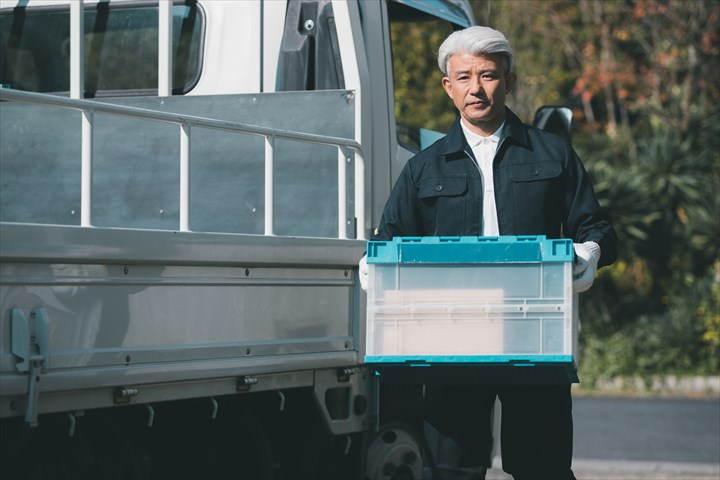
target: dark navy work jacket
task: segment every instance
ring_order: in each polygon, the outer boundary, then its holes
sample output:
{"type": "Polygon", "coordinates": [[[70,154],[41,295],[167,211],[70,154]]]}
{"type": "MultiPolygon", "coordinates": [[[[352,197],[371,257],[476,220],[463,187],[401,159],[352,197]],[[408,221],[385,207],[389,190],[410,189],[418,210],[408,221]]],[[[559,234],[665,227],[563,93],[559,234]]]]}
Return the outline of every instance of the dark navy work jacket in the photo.
{"type": "MultiPolygon", "coordinates": [[[[493,164],[494,186],[500,235],[544,235],[550,238],[572,238],[574,242],[595,241],[601,248],[601,257],[598,267],[612,263],[617,257],[616,235],[609,220],[599,205],[585,169],[569,142],[561,137],[524,124],[507,108],[506,122],[493,164]]],[[[483,188],[481,175],[457,118],[447,135],[409,160],[397,180],[384,209],[375,239],[389,239],[396,236],[477,236],[482,234],[483,188]]]]}

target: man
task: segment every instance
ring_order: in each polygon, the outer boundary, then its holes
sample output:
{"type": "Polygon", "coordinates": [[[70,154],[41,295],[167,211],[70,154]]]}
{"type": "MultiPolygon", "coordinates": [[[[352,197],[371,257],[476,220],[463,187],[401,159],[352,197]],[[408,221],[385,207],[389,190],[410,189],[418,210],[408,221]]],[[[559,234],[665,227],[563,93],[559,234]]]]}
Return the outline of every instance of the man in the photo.
{"type": "MultiPolygon", "coordinates": [[[[545,235],[549,238],[572,238],[577,259],[572,289],[579,293],[590,288],[597,268],[610,264],[616,259],[616,236],[609,221],[600,208],[584,167],[568,142],[561,137],[524,125],[505,105],[505,99],[516,84],[511,47],[502,33],[488,27],[472,27],[452,33],[440,46],[437,63],[445,75],[441,83],[460,114],[447,136],[408,160],[387,201],[375,239],[389,239],[396,236],[450,236],[545,235]]],[[[501,442],[503,469],[517,479],[572,479],[572,412],[570,385],[548,386],[493,387],[472,385],[449,387],[429,386],[425,387],[424,412],[426,422],[456,443],[460,451],[454,465],[438,478],[483,478],[487,460],[489,417],[497,395],[502,403],[501,442]]],[[[362,282],[367,271],[364,258],[360,266],[362,282]]]]}

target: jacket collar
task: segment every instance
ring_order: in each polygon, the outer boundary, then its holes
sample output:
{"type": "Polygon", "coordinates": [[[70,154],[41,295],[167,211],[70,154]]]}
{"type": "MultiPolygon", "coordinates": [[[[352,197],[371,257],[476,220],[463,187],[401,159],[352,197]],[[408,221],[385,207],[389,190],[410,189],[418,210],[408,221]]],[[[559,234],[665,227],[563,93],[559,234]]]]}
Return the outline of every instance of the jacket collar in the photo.
{"type": "MultiPolygon", "coordinates": [[[[458,116],[447,134],[445,143],[440,151],[440,155],[451,156],[462,154],[467,150],[469,150],[467,142],[460,123],[460,117],[458,116]]],[[[510,109],[506,107],[506,122],[501,140],[501,144],[510,139],[515,142],[525,146],[528,142],[526,127],[514,113],[510,109]]]]}

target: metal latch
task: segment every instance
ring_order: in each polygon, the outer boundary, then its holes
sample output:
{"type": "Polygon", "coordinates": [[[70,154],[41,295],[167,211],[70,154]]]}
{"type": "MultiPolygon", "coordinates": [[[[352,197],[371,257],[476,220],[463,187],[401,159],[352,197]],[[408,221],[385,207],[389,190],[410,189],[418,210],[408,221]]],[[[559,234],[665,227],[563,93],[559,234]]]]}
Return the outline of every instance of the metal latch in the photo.
{"type": "Polygon", "coordinates": [[[139,389],[135,388],[124,386],[126,387],[117,387],[114,391],[114,404],[125,404],[130,403],[131,397],[136,397],[139,393],[139,389]]]}
{"type": "Polygon", "coordinates": [[[236,392],[246,392],[250,390],[251,386],[258,383],[258,378],[251,376],[242,376],[237,378],[236,387],[236,392]]]}
{"type": "Polygon", "coordinates": [[[349,381],[351,376],[355,374],[357,372],[357,368],[349,367],[345,368],[342,368],[338,369],[337,374],[337,378],[338,382],[347,382],[349,381]]]}
{"type": "Polygon", "coordinates": [[[30,311],[30,317],[33,322],[28,322],[22,310],[15,308],[11,310],[11,345],[12,353],[21,360],[16,364],[16,368],[19,372],[28,373],[28,392],[25,421],[31,427],[37,426],[39,392],[37,384],[43,371],[49,369],[49,324],[46,308],[36,308],[30,311]]]}

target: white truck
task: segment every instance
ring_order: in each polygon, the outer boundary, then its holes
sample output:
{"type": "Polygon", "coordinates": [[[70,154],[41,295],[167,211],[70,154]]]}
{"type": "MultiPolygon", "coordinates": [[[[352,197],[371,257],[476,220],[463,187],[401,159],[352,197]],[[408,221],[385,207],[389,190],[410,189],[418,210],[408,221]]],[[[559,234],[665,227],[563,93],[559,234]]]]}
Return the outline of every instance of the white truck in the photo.
{"type": "Polygon", "coordinates": [[[2,478],[419,478],[422,467],[420,437],[413,425],[417,412],[406,412],[400,397],[380,389],[363,364],[365,300],[357,279],[357,264],[403,162],[425,143],[426,130],[395,125],[392,32],[396,25],[413,21],[432,34],[473,24],[472,10],[466,0],[0,0],[0,462],[2,478]]]}

